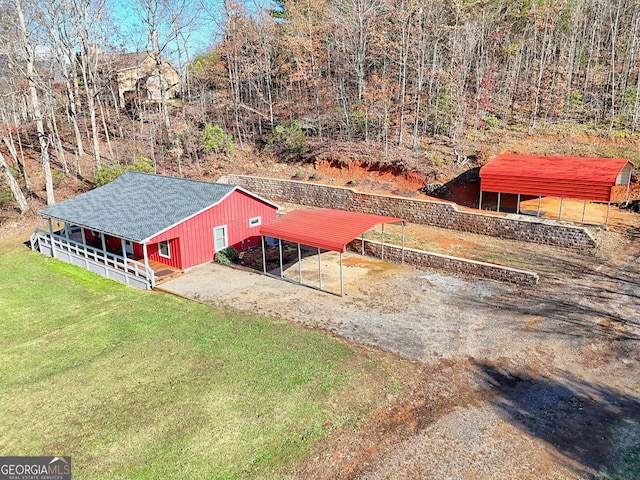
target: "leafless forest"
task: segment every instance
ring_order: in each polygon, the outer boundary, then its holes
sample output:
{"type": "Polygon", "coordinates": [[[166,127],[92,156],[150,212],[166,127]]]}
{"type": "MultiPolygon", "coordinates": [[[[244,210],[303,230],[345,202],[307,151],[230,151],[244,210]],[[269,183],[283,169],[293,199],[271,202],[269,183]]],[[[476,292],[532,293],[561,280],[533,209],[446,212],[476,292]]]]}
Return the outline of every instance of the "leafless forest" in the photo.
{"type": "Polygon", "coordinates": [[[316,145],[371,145],[382,160],[397,148],[416,153],[429,149],[432,138],[445,139],[459,158],[474,152],[457,146],[490,141],[493,132],[509,130],[532,134],[552,126],[556,134],[604,135],[608,138],[635,138],[639,129],[640,93],[640,2],[633,0],[286,0],[259,5],[251,1],[163,0],[135,0],[130,8],[138,26],[133,37],[114,20],[119,7],[109,0],[0,0],[0,147],[1,201],[28,211],[34,165],[42,167],[47,203],[55,202],[57,184],[67,174],[88,179],[135,164],[179,172],[211,155],[224,156],[237,163],[261,154],[287,161],[304,161],[316,145]],[[122,94],[122,70],[117,56],[131,51],[145,51],[153,69],[122,94]],[[190,40],[196,31],[207,32],[197,55],[190,40]],[[166,65],[179,72],[179,81],[168,81],[166,65]]]}

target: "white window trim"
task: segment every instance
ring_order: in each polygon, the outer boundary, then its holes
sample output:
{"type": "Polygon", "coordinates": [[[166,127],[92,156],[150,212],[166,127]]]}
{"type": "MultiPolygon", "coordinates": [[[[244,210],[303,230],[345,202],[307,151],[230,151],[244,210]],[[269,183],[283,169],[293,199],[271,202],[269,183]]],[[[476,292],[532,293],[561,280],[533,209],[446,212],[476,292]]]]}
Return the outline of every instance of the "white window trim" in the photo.
{"type": "Polygon", "coordinates": [[[261,225],[261,216],[257,216],[249,219],[249,227],[251,228],[256,227],[261,225]]]}
{"type": "Polygon", "coordinates": [[[167,240],[166,241],[162,241],[158,242],[158,253],[160,257],[171,259],[171,247],[170,242],[171,241],[167,240]],[[167,255],[163,254],[161,250],[160,244],[163,244],[161,243],[166,243],[167,247],[167,255]]]}
{"type": "Polygon", "coordinates": [[[229,246],[228,233],[228,228],[226,224],[224,225],[217,226],[213,228],[214,252],[216,253],[228,247],[229,246]],[[216,230],[218,230],[219,229],[224,229],[224,243],[225,245],[221,248],[217,248],[216,235],[216,230]]]}

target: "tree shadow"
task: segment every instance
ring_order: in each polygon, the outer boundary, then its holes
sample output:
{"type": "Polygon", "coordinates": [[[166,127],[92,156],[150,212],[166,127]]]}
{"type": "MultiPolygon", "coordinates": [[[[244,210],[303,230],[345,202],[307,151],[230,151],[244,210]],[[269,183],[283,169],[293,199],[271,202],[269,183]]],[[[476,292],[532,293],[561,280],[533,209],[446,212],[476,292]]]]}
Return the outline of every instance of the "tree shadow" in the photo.
{"type": "Polygon", "coordinates": [[[562,373],[556,378],[543,378],[531,373],[515,373],[486,362],[474,362],[491,389],[490,403],[508,416],[511,422],[527,433],[544,441],[568,459],[574,460],[579,467],[569,461],[567,466],[590,478],[594,474],[606,474],[618,468],[623,456],[640,448],[640,403],[637,398],[600,384],[590,384],[568,373],[562,373]]]}

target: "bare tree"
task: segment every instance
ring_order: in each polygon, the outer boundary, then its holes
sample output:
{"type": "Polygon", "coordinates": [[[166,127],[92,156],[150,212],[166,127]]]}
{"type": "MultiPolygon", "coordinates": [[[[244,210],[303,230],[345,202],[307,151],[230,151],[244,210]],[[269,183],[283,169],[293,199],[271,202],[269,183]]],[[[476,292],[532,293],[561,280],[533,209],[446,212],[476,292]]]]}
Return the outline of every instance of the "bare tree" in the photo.
{"type": "Polygon", "coordinates": [[[19,44],[24,50],[24,60],[26,79],[28,85],[30,109],[36,125],[37,134],[40,147],[40,152],[42,167],[45,179],[45,185],[47,200],[47,205],[54,205],[55,199],[49,153],[50,135],[44,128],[44,121],[37,87],[34,48],[30,41],[25,19],[21,0],[14,0],[17,17],[18,37],[19,44]]]}

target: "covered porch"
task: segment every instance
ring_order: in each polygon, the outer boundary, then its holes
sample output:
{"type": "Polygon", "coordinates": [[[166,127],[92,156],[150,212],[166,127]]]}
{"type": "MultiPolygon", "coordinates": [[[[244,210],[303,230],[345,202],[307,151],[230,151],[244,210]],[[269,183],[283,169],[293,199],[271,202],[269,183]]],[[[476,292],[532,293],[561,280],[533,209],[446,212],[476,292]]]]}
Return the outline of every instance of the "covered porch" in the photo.
{"type": "Polygon", "coordinates": [[[37,229],[30,238],[30,245],[32,249],[74,265],[79,266],[102,276],[140,289],[153,289],[156,285],[169,280],[183,273],[180,269],[161,263],[148,257],[146,243],[138,243],[101,232],[65,222],[62,228],[54,230],[53,222],[49,218],[49,230],[37,229]]]}

